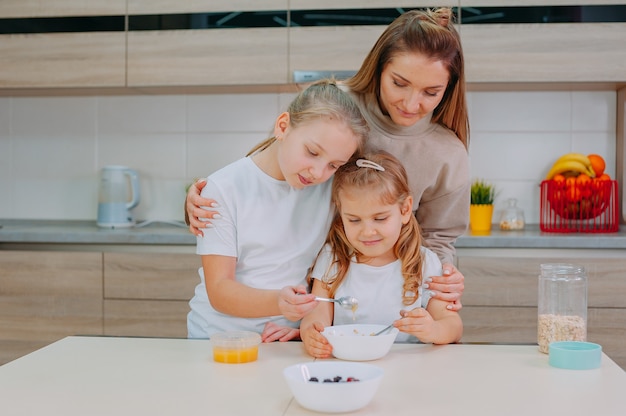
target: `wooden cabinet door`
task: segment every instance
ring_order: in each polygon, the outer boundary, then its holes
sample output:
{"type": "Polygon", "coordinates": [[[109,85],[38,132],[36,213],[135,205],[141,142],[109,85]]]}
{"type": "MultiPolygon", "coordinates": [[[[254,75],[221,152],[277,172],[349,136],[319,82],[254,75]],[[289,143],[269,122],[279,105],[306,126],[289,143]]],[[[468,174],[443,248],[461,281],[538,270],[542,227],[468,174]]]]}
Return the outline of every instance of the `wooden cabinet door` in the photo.
{"type": "Polygon", "coordinates": [[[625,77],[623,64],[626,60],[626,48],[622,47],[626,34],[626,23],[557,23],[553,24],[501,24],[461,25],[460,30],[465,56],[467,83],[526,82],[622,82],[625,77]]]}
{"type": "Polygon", "coordinates": [[[200,281],[198,274],[201,257],[194,254],[153,253],[113,253],[105,252],[104,259],[104,335],[135,336],[187,337],[186,317],[189,310],[188,302],[193,296],[195,287],[200,281]]]}
{"type": "Polygon", "coordinates": [[[49,88],[72,87],[123,87],[125,83],[125,48],[126,36],[123,32],[12,34],[0,35],[0,88],[49,88]]]}
{"type": "Polygon", "coordinates": [[[24,355],[69,335],[102,335],[102,253],[80,252],[8,251],[0,251],[0,364],[24,355]]]}
{"type": "Polygon", "coordinates": [[[128,87],[167,86],[193,86],[283,84],[287,83],[287,28],[248,28],[238,29],[182,30],[160,31],[132,31],[128,33],[128,87]]]}
{"type": "Polygon", "coordinates": [[[290,27],[289,58],[289,70],[290,82],[293,78],[293,71],[358,71],[365,57],[386,26],[347,26],[321,27],[290,27]]]}

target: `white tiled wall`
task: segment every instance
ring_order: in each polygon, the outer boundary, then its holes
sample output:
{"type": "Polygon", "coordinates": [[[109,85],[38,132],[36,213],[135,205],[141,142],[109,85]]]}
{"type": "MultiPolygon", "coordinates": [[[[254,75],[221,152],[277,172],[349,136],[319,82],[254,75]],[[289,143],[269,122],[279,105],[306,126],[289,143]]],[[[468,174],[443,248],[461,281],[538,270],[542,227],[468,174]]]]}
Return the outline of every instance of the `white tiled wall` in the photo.
{"type": "MultiPolygon", "coordinates": [[[[288,94],[234,94],[224,95],[101,96],[93,97],[0,97],[0,218],[31,219],[71,219],[92,220],[96,218],[99,171],[102,166],[112,164],[129,166],[140,172],[141,202],[134,212],[138,220],[183,220],[182,208],[186,187],[194,177],[204,176],[245,154],[257,142],[267,137],[277,114],[284,109],[294,95],[288,94]]],[[[498,187],[497,210],[506,198],[517,197],[529,223],[538,223],[539,183],[556,157],[570,151],[601,154],[607,161],[607,173],[615,175],[616,96],[614,92],[547,91],[543,92],[469,92],[471,127],[470,157],[472,178],[480,177],[492,182],[498,187]]]]}

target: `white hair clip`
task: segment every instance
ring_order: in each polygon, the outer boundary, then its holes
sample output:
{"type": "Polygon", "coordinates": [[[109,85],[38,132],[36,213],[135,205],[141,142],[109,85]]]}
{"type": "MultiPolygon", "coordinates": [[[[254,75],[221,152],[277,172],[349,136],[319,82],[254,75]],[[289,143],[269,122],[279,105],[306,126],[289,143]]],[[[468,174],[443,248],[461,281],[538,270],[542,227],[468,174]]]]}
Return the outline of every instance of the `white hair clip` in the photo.
{"type": "Polygon", "coordinates": [[[386,170],[381,165],[372,161],[365,159],[358,159],[355,164],[359,167],[371,168],[380,171],[384,172],[386,170]]]}

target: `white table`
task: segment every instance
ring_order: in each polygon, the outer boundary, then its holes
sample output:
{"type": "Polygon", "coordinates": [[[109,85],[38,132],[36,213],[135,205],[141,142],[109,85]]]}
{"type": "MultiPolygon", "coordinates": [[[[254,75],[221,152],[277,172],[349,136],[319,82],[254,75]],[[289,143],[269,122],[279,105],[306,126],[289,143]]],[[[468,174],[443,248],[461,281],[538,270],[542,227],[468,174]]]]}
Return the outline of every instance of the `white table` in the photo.
{"type": "MultiPolygon", "coordinates": [[[[69,337],[0,367],[0,414],[8,416],[27,415],[31,416],[168,415],[184,416],[199,415],[314,415],[295,402],[282,376],[282,368],[292,364],[311,360],[298,342],[261,344],[258,361],[244,364],[223,364],[213,362],[208,341],[179,339],[92,337],[69,337]]],[[[386,371],[380,388],[372,402],[356,415],[496,415],[501,416],[528,415],[617,415],[626,415],[626,373],[604,354],[601,368],[593,370],[564,370],[548,366],[548,356],[538,352],[537,346],[501,345],[470,345],[466,344],[439,346],[408,344],[396,344],[387,356],[371,363],[382,367],[386,371]]]]}

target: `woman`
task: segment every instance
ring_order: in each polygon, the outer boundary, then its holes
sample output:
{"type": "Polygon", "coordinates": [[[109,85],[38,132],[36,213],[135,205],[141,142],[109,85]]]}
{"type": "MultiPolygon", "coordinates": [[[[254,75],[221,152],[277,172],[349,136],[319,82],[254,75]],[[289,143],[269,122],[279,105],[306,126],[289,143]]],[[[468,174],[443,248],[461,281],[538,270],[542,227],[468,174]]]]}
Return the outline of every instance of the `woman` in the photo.
{"type": "MultiPolygon", "coordinates": [[[[464,286],[464,277],[452,264],[455,251],[454,242],[466,230],[469,220],[469,164],[467,151],[469,139],[469,126],[465,94],[464,60],[459,36],[452,23],[451,9],[443,8],[432,11],[409,11],[394,20],[382,34],[366,58],[357,74],[346,82],[345,86],[356,100],[370,127],[368,146],[385,150],[398,158],[406,168],[414,201],[413,208],[422,230],[425,245],[439,256],[443,264],[444,276],[433,276],[425,285],[435,298],[450,302],[449,309],[458,311],[461,307],[460,299],[464,286]]],[[[200,198],[199,194],[204,185],[201,181],[189,189],[186,205],[190,222],[190,230],[197,235],[202,233],[201,229],[210,225],[198,217],[211,218],[218,212],[204,212],[199,206],[209,206],[213,201],[200,198]]]]}

